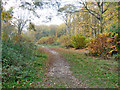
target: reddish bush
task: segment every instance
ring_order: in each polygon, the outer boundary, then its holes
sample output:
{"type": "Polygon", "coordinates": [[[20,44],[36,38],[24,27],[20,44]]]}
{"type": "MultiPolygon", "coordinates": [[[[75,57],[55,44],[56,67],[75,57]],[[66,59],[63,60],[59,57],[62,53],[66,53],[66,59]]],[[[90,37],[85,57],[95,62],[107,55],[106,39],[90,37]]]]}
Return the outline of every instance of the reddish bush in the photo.
{"type": "Polygon", "coordinates": [[[112,36],[114,35],[110,33],[110,34],[97,35],[99,36],[95,39],[93,41],[92,39],[89,45],[88,46],[89,49],[91,54],[104,57],[105,58],[112,55],[113,52],[117,52],[116,46],[117,40],[116,39],[117,35],[112,36]]]}
{"type": "Polygon", "coordinates": [[[56,39],[53,37],[43,37],[36,43],[39,44],[50,44],[54,43],[56,39]]]}

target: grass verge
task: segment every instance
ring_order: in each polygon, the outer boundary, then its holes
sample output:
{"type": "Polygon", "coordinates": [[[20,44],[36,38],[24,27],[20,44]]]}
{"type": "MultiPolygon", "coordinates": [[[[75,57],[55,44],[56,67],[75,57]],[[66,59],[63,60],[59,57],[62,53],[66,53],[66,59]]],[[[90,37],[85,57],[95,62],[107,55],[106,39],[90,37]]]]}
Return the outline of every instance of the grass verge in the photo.
{"type": "Polygon", "coordinates": [[[51,48],[56,47],[56,48],[60,47],[61,48],[66,48],[63,46],[59,45],[47,44],[39,44],[36,46],[42,47],[42,46],[51,48]]]}
{"type": "Polygon", "coordinates": [[[73,73],[74,76],[75,74],[75,77],[79,78],[84,85],[84,83],[87,84],[89,87],[94,88],[118,88],[118,62],[114,60],[104,60],[97,58],[87,56],[82,53],[79,52],[79,53],[72,50],[69,51],[69,50],[57,48],[54,50],[56,50],[62,54],[66,59],[70,65],[72,67],[70,68],[73,73]]]}

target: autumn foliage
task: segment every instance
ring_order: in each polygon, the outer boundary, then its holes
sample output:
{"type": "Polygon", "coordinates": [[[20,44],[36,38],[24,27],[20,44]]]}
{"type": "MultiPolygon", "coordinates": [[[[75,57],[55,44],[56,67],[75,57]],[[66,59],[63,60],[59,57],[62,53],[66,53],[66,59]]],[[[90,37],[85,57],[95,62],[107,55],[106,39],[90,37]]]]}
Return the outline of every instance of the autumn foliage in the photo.
{"type": "Polygon", "coordinates": [[[90,51],[91,54],[104,57],[105,58],[112,55],[114,53],[112,52],[117,52],[117,50],[116,46],[117,42],[116,37],[117,39],[117,35],[118,34],[114,35],[111,33],[107,34],[102,34],[98,35],[98,37],[96,39],[92,40],[88,47],[90,51]]]}
{"type": "Polygon", "coordinates": [[[55,42],[55,38],[53,37],[43,37],[36,43],[39,44],[51,44],[55,42]]]}
{"type": "Polygon", "coordinates": [[[75,34],[77,35],[73,35],[71,41],[74,48],[79,49],[84,48],[86,45],[87,44],[86,39],[85,37],[79,34],[75,34]]]}
{"type": "Polygon", "coordinates": [[[60,42],[62,46],[64,46],[68,48],[68,47],[72,47],[71,39],[70,35],[64,35],[60,37],[58,41],[59,42],[60,42]]]}

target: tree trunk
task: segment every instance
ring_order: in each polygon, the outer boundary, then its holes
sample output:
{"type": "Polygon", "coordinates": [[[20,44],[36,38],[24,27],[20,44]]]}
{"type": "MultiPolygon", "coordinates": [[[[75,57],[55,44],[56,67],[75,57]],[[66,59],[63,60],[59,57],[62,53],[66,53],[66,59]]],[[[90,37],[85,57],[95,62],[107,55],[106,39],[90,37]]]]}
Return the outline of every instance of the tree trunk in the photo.
{"type": "Polygon", "coordinates": [[[102,3],[100,7],[100,33],[103,33],[103,14],[102,16],[103,12],[103,1],[100,3],[102,3]]]}
{"type": "Polygon", "coordinates": [[[66,30],[67,34],[70,34],[70,30],[68,24],[66,30]]]}
{"type": "Polygon", "coordinates": [[[75,23],[73,26],[73,36],[75,33],[75,23]]]}
{"type": "Polygon", "coordinates": [[[2,30],[4,34],[4,23],[5,23],[3,19],[3,27],[2,30]]]}
{"type": "Polygon", "coordinates": [[[75,14],[73,17],[73,31],[72,33],[74,36],[75,32],[75,14]]]}
{"type": "Polygon", "coordinates": [[[95,37],[96,39],[97,37],[96,32],[96,28],[94,31],[95,37]]]}
{"type": "Polygon", "coordinates": [[[2,11],[1,4],[1,0],[0,3],[0,41],[1,39],[1,15],[2,11]]]}
{"type": "Polygon", "coordinates": [[[21,30],[19,26],[18,29],[18,35],[21,35],[21,30]]]}

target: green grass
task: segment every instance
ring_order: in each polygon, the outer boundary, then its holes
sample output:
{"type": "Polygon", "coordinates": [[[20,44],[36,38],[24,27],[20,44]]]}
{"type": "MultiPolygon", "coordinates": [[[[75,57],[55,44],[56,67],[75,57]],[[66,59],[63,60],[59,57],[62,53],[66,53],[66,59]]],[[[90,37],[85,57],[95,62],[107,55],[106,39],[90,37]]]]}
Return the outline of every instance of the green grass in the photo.
{"type": "Polygon", "coordinates": [[[56,47],[64,48],[66,47],[59,45],[46,44],[39,44],[36,46],[42,47],[43,46],[52,48],[53,47],[58,48],[56,47]]]}
{"type": "Polygon", "coordinates": [[[89,87],[96,88],[117,88],[118,86],[118,74],[117,72],[118,62],[117,62],[113,60],[102,60],[98,58],[94,58],[92,57],[86,56],[83,54],[72,52],[72,51],[68,53],[66,53],[62,51],[62,52],[59,53],[63,54],[66,59],[66,61],[67,59],[71,67],[72,68],[70,68],[74,75],[82,81],[82,83],[86,83],[89,87]]]}

